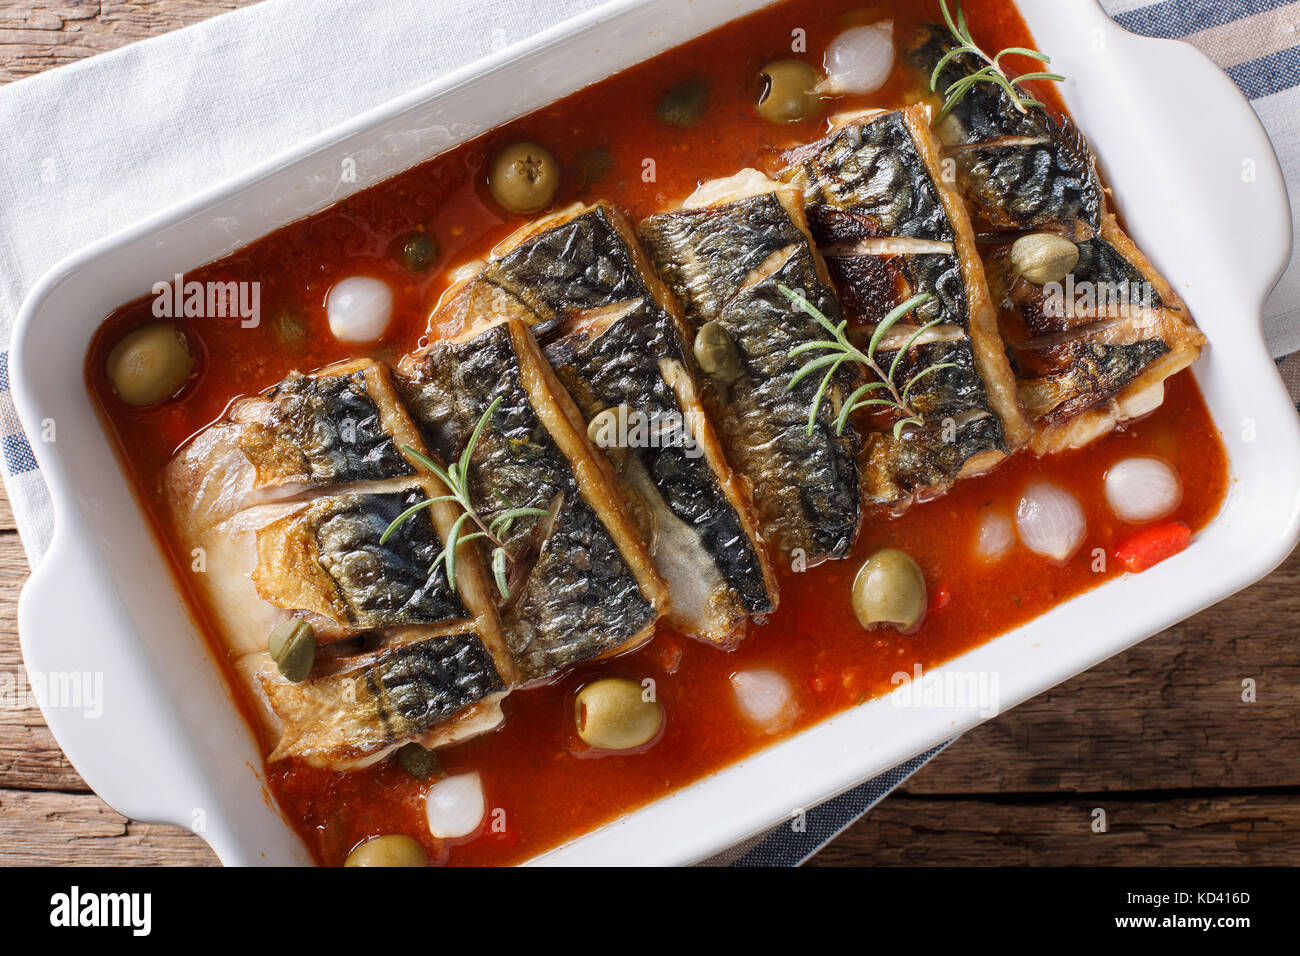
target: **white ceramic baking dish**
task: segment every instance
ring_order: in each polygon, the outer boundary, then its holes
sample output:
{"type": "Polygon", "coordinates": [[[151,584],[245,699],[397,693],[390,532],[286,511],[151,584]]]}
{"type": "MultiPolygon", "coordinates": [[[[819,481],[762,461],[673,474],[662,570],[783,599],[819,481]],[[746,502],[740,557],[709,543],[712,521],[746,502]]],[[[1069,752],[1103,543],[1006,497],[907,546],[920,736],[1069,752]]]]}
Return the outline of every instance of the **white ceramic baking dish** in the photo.
{"type": "MultiPolygon", "coordinates": [[[[379,108],[185,204],[94,245],[56,267],[35,288],[22,309],[11,353],[12,392],[57,509],[54,541],[23,591],[18,617],[25,661],[33,673],[103,673],[102,716],[50,703],[44,716],[75,767],[107,802],[128,817],[194,828],[228,864],[308,862],[309,856],[265,792],[258,753],[218,669],[177,591],[82,384],[84,358],[95,326],[118,304],[147,292],[154,281],[214,259],[455,144],[760,6],[762,0],[619,0],[379,108]],[[56,424],[54,443],[37,441],[48,420],[56,424]],[[340,169],[350,159],[357,181],[340,183],[340,169]]],[[[1053,54],[1072,112],[1097,148],[1133,235],[1184,296],[1212,344],[1195,371],[1229,450],[1233,482],[1224,510],[1187,551],[1139,576],[1116,579],[951,662],[945,670],[996,674],[1005,710],[1250,584],[1279,564],[1300,537],[1300,425],[1263,343],[1259,310],[1291,253],[1291,230],[1285,186],[1264,131],[1229,79],[1189,45],[1133,37],[1116,27],[1092,0],[1021,0],[1040,47],[1053,54]]],[[[979,723],[978,709],[903,709],[886,697],[842,714],[538,859],[548,863],[680,864],[699,860],[979,723]]]]}

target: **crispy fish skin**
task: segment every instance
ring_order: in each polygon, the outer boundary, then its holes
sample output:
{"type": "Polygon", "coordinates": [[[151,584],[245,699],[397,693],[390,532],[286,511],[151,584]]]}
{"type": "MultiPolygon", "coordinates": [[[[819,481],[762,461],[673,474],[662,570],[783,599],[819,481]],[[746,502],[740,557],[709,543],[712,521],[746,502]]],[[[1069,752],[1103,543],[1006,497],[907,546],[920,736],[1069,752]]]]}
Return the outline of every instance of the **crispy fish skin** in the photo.
{"type": "Polygon", "coordinates": [[[175,455],[163,474],[160,491],[169,502],[175,523],[192,531],[212,526],[242,510],[267,503],[352,488],[363,490],[402,490],[420,470],[403,449],[406,444],[419,448],[421,441],[393,389],[388,369],[368,359],[335,364],[309,374],[293,371],[266,392],[236,401],[226,417],[205,429],[175,455]]]}
{"type": "MultiPolygon", "coordinates": [[[[1059,120],[1042,108],[1031,106],[1022,111],[998,85],[979,82],[936,126],[936,131],[957,164],[963,192],[980,230],[1031,230],[1050,224],[1076,221],[1099,231],[1106,208],[1106,192],[1097,173],[1095,158],[1084,137],[1068,118],[1059,120]]],[[[923,27],[907,58],[928,80],[939,60],[956,45],[947,29],[930,23],[923,27]]],[[[939,91],[986,65],[968,53],[952,59],[940,74],[937,85],[939,91]]]]}
{"type": "Polygon", "coordinates": [[[250,571],[259,598],[291,613],[310,616],[321,643],[350,637],[362,631],[476,618],[491,646],[502,647],[477,551],[465,548],[459,594],[449,588],[443,569],[428,573],[458,512],[443,501],[420,513],[385,544],[378,543],[389,523],[407,506],[448,494],[434,475],[416,469],[415,453],[428,455],[419,434],[399,400],[387,369],[367,359],[333,365],[312,374],[292,373],[264,395],[237,403],[228,420],[211,427],[207,433],[228,435],[210,444],[196,439],[197,451],[183,451],[169,466],[164,486],[180,531],[192,539],[204,533],[214,518],[246,511],[255,504],[285,503],[285,514],[256,528],[256,564],[250,571]],[[197,495],[189,495],[196,472],[220,475],[229,487],[215,494],[203,478],[197,495]],[[194,501],[201,502],[209,514],[195,518],[194,501]]]}
{"type": "Polygon", "coordinates": [[[803,190],[810,227],[820,243],[823,233],[839,231],[837,238],[902,237],[952,243],[957,238],[936,181],[913,137],[913,109],[890,112],[871,111],[832,118],[833,132],[822,140],[788,151],[783,158],[787,167],[782,178],[803,190]],[[844,221],[836,231],[835,220],[844,221]]]}
{"type": "MultiPolygon", "coordinates": [[[[775,584],[747,515],[730,500],[699,446],[670,436],[661,444],[627,449],[632,459],[621,467],[641,469],[651,485],[638,495],[648,503],[650,530],[642,535],[670,585],[672,615],[677,629],[727,647],[733,643],[746,616],[770,613],[775,607],[775,584]],[[688,597],[683,591],[696,590],[707,581],[711,584],[708,595],[688,597]],[[676,534],[664,525],[674,521],[690,535],[676,534]],[[698,546],[703,554],[683,559],[698,546]],[[709,580],[720,576],[722,587],[709,580]]],[[[669,379],[689,375],[677,330],[665,316],[647,315],[643,306],[588,338],[588,330],[575,331],[550,344],[544,353],[589,420],[602,409],[626,406],[647,416],[650,429],[682,430],[685,417],[669,379]]],[[[640,491],[637,478],[628,476],[627,483],[640,491]]]]}
{"type": "Polygon", "coordinates": [[[557,324],[573,314],[656,296],[650,286],[654,281],[644,268],[639,249],[624,240],[627,235],[620,216],[606,202],[590,207],[575,205],[523,227],[500,244],[480,277],[515,295],[543,320],[532,324],[533,334],[541,341],[546,341],[557,324]]]}
{"type": "Polygon", "coordinates": [[[1181,299],[1107,214],[1099,236],[1079,242],[1080,261],[1064,283],[1040,288],[1017,275],[1009,260],[1009,246],[996,247],[986,255],[991,287],[1001,306],[1003,332],[1012,350],[1025,406],[1039,428],[1031,446],[1040,455],[1081,446],[1110,431],[1119,422],[1149,413],[1163,401],[1163,379],[1195,362],[1205,341],[1181,299]]]}
{"type": "MultiPolygon", "coordinates": [[[[319,648],[314,676],[298,689],[297,707],[330,708],[328,702],[312,704],[308,691],[323,668],[348,666],[349,640],[386,640],[408,631],[429,639],[457,633],[487,654],[495,677],[508,683],[516,677],[476,549],[458,548],[457,590],[450,589],[442,566],[429,572],[457,515],[450,503],[438,502],[417,514],[384,544],[379,541],[391,520],[409,505],[447,493],[434,475],[416,471],[414,452],[430,454],[394,391],[387,368],[364,359],[332,366],[308,375],[294,373],[263,395],[238,402],[228,417],[205,430],[168,464],[162,484],[176,534],[187,549],[200,548],[206,563],[197,581],[214,611],[222,639],[236,661],[268,660],[266,638],[277,624],[296,617],[311,623],[319,648]]],[[[422,734],[443,744],[486,729],[500,709],[488,700],[468,700],[442,724],[422,734]]],[[[286,721],[265,695],[264,682],[241,663],[238,670],[250,683],[268,729],[275,735],[286,721]]],[[[461,700],[462,689],[446,688],[447,700],[461,700]]]]}
{"type": "Polygon", "coordinates": [[[262,528],[257,533],[258,562],[252,577],[262,599],[293,611],[308,611],[335,623],[345,636],[358,631],[467,619],[470,615],[457,592],[449,586],[443,565],[428,573],[444,547],[427,512],[417,512],[385,543],[380,540],[387,527],[403,510],[427,498],[421,490],[404,493],[365,494],[354,492],[318,498],[293,513],[262,528]]]}
{"type": "Polygon", "coordinates": [[[241,405],[234,420],[248,422],[240,440],[240,449],[255,468],[257,485],[309,484],[320,485],[374,481],[416,473],[393,440],[373,391],[376,366],[370,363],[353,363],[324,376],[292,373],[271,391],[265,403],[241,405]]]}
{"type": "Polygon", "coordinates": [[[721,431],[732,464],[751,484],[764,539],[789,556],[799,551],[808,563],[847,555],[856,536],[861,518],[857,455],[860,439],[851,427],[837,435],[834,422],[839,402],[859,381],[857,370],[842,367],[808,434],[808,421],[820,380],[810,376],[791,391],[787,386],[803,363],[789,352],[798,345],[823,338],[823,329],[779,292],[779,283],[798,291],[836,323],[840,312],[827,273],[808,232],[798,192],[755,175],[747,184],[737,181],[739,197],[724,184],[700,187],[719,196],[717,202],[650,217],[639,225],[641,239],[660,275],[681,303],[687,323],[695,330],[711,320],[722,326],[736,345],[741,359],[741,376],[725,390],[710,387],[707,404],[721,431]]]}
{"type": "MultiPolygon", "coordinates": [[[[1096,285],[1096,298],[1136,280],[1152,290],[1140,314],[1046,317],[1040,302],[1047,293],[1017,277],[1006,253],[1012,237],[992,248],[985,263],[1003,335],[1012,346],[1019,393],[1034,426],[1031,447],[1038,455],[1079,447],[1110,431],[1119,422],[1146,414],[1162,403],[1164,379],[1195,362],[1205,341],[1180,298],[1119,227],[1096,169],[1096,158],[1080,131],[1066,118],[1060,120],[1039,106],[1018,107],[999,86],[977,83],[937,128],[950,156],[955,159],[964,195],[980,228],[995,232],[1047,231],[1070,238],[1080,247],[1080,262],[1068,281],[1071,286],[1096,285]]],[[[926,75],[954,43],[941,27],[926,26],[908,57],[926,75]]],[[[939,79],[940,89],[981,66],[965,54],[950,61],[939,79]]]]}
{"type": "Polygon", "coordinates": [[[503,287],[529,290],[529,306],[556,319],[554,324],[534,323],[533,334],[545,336],[544,355],[582,414],[582,429],[602,410],[624,406],[649,419],[646,440],[627,450],[616,476],[632,503],[645,543],[669,585],[669,618],[678,631],[728,648],[744,635],[744,618],[775,610],[777,587],[745,490],[726,460],[702,405],[675,302],[652,270],[626,218],[608,203],[570,208],[531,225],[502,243],[500,256],[482,274],[503,287]]]}
{"type": "Polygon", "coordinates": [[[314,765],[345,769],[373,762],[405,741],[415,739],[448,722],[483,716],[483,711],[496,711],[494,723],[500,721],[497,702],[507,689],[489,651],[471,627],[459,632],[430,636],[415,633],[405,641],[368,654],[341,660],[299,684],[289,683],[265,665],[256,675],[282,727],[279,742],[268,758],[271,762],[293,756],[314,765]]]}
{"type": "Polygon", "coordinates": [[[551,510],[551,518],[520,518],[502,535],[503,543],[515,559],[536,555],[524,581],[512,583],[510,598],[502,612],[506,640],[524,682],[547,678],[562,668],[631,646],[651,636],[665,591],[617,494],[583,435],[576,433],[528,329],[516,318],[502,317],[494,324],[459,341],[438,342],[403,361],[404,386],[412,413],[435,449],[448,458],[459,457],[478,421],[496,398],[503,400],[479,438],[470,467],[470,494],[487,523],[511,506],[551,510]]]}
{"type": "Polygon", "coordinates": [[[891,112],[874,111],[836,116],[827,138],[786,152],[783,179],[802,190],[811,227],[839,291],[844,315],[866,338],[891,310],[920,293],[931,297],[898,325],[877,350],[883,368],[890,368],[899,350],[924,323],[940,323],[918,337],[896,372],[896,382],[907,382],[929,365],[943,363],[951,366],[921,378],[909,394],[909,404],[923,421],[895,436],[893,426],[898,415],[874,415],[863,427],[867,447],[863,490],[868,501],[900,509],[915,501],[943,494],[957,479],[987,470],[1024,444],[1030,431],[1017,397],[1015,381],[1002,346],[971,226],[959,197],[939,173],[938,148],[920,106],[891,112]]]}

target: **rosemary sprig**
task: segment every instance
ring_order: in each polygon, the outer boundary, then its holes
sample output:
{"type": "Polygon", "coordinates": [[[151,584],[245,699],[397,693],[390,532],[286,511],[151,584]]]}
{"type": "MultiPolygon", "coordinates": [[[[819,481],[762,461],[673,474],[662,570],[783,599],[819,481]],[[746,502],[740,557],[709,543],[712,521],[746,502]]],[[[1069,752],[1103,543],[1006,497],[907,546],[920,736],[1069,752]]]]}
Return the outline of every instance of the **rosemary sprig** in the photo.
{"type": "Polygon", "coordinates": [[[488,524],[480,517],[471,500],[468,482],[471,458],[483,431],[502,399],[498,397],[483,413],[458,461],[445,469],[410,445],[402,446],[404,451],[442,481],[451,493],[426,499],[406,509],[391,522],[379,540],[383,545],[402,525],[418,512],[439,502],[453,501],[460,505],[462,512],[453,524],[442,549],[427,572],[432,575],[441,563],[445,565],[448,584],[455,591],[456,551],[461,544],[485,538],[492,547],[490,565],[498,588],[503,598],[508,598],[507,569],[512,559],[499,536],[508,533],[515,520],[522,517],[550,515],[547,510],[535,508],[515,508],[502,496],[506,508],[488,524]],[[465,534],[464,528],[470,521],[479,529],[465,534]]]}
{"type": "Polygon", "coordinates": [[[832,338],[803,343],[791,350],[792,357],[819,350],[825,353],[806,362],[795,374],[787,386],[787,391],[793,390],[803,379],[815,372],[826,370],[812,404],[807,432],[812,433],[821,404],[836,372],[846,361],[861,364],[874,373],[877,379],[859,386],[842,405],[835,423],[837,434],[841,433],[853,413],[867,407],[891,408],[901,415],[892,428],[896,440],[908,424],[924,425],[923,418],[910,406],[910,395],[915,385],[924,378],[946,368],[954,367],[955,363],[936,363],[923,368],[899,387],[895,379],[901,360],[923,333],[941,323],[942,316],[920,326],[897,352],[887,371],[877,363],[876,354],[880,344],[890,329],[915,309],[933,298],[928,292],[915,295],[888,313],[876,327],[864,352],[852,343],[846,336],[847,320],[834,324],[802,295],[781,283],[777,288],[797,308],[806,313],[831,334],[832,338]],[[879,391],[886,391],[888,396],[872,396],[879,391]]]}
{"type": "Polygon", "coordinates": [[[1018,47],[1006,48],[991,58],[973,42],[961,5],[961,0],[956,0],[956,18],[951,14],[946,0],[940,0],[943,16],[959,46],[948,52],[939,60],[932,73],[930,81],[931,91],[938,92],[939,74],[953,59],[964,54],[972,54],[987,64],[974,73],[963,76],[950,85],[943,93],[945,100],[938,118],[943,119],[978,83],[991,83],[1001,88],[1021,113],[1027,113],[1031,106],[1044,107],[1042,102],[1028,95],[1019,85],[1030,80],[1060,82],[1065,80],[1064,75],[1048,72],[1034,72],[1023,74],[1013,79],[1006,74],[1001,65],[1002,57],[1013,54],[1025,56],[1049,65],[1051,58],[1033,49],[1018,47]]]}

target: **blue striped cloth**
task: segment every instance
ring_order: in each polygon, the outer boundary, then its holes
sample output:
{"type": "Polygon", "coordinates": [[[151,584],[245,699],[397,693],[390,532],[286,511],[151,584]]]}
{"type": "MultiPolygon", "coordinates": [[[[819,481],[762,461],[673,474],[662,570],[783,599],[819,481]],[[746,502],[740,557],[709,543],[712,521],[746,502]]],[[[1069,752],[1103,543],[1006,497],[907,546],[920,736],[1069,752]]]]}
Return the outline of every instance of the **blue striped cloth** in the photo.
{"type": "MultiPolygon", "coordinates": [[[[0,341],[8,342],[20,301],[43,271],[77,248],[213,184],[315,133],[447,71],[595,5],[595,0],[442,0],[436,5],[417,0],[321,0],[313,4],[271,0],[214,20],[0,88],[0,128],[8,133],[0,164],[0,341]]],[[[1284,0],[1101,0],[1120,25],[1139,34],[1186,39],[1225,69],[1254,105],[1278,149],[1295,203],[1300,199],[1300,1],[1284,0]]],[[[780,826],[709,862],[724,865],[798,865],[835,837],[939,752],[941,746],[804,813],[798,826],[780,826]]],[[[27,437],[19,427],[9,394],[7,352],[0,352],[0,446],[5,484],[28,557],[35,562],[48,547],[52,529],[51,506],[27,437]]],[[[1300,395],[1300,269],[1289,270],[1265,309],[1268,341],[1294,397],[1300,395]]]]}

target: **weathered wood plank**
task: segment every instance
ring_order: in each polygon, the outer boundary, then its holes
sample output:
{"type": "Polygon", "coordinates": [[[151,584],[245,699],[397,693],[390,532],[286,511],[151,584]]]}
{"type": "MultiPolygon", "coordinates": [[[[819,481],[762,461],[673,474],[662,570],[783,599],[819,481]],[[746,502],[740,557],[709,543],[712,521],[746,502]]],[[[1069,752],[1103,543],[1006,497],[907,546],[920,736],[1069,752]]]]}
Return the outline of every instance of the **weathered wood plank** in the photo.
{"type": "MultiPolygon", "coordinates": [[[[29,571],[19,537],[13,533],[0,533],[0,787],[78,791],[88,791],[87,786],[70,764],[48,729],[36,704],[22,659],[17,634],[17,603],[22,584],[27,578],[29,571]]],[[[0,501],[8,515],[8,502],[0,490],[0,501]]]]}
{"type": "Polygon", "coordinates": [[[217,857],[197,835],[177,828],[138,823],[115,813],[94,795],[0,790],[0,865],[109,865],[132,866],[172,865],[217,865],[217,857]]]}
{"type": "Polygon", "coordinates": [[[9,3],[0,8],[0,83],[9,82],[82,59],[201,21],[210,17],[252,3],[256,0],[103,0],[28,0],[23,4],[9,3]]]}
{"type": "Polygon", "coordinates": [[[12,533],[16,531],[16,527],[10,503],[1,486],[0,488],[0,535],[8,533],[12,533]]]}
{"type": "Polygon", "coordinates": [[[810,865],[1099,865],[1293,865],[1300,856],[1300,795],[1235,795],[1129,800],[1120,795],[1085,796],[1045,802],[1013,800],[947,799],[896,797],[885,801],[819,854],[810,865]],[[1105,810],[1107,832],[1093,832],[1094,812],[1105,810]]]}

